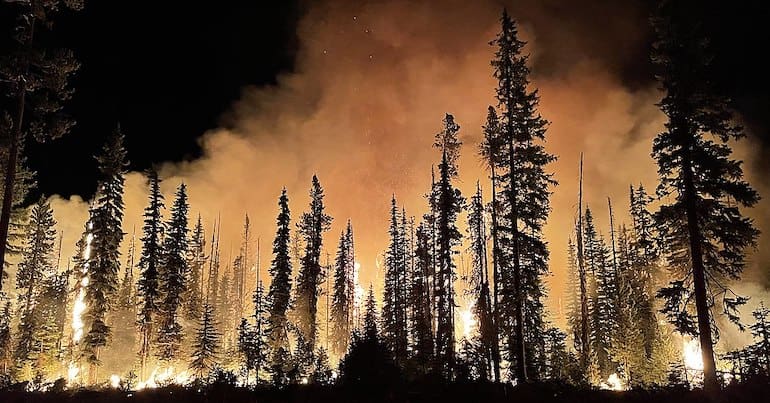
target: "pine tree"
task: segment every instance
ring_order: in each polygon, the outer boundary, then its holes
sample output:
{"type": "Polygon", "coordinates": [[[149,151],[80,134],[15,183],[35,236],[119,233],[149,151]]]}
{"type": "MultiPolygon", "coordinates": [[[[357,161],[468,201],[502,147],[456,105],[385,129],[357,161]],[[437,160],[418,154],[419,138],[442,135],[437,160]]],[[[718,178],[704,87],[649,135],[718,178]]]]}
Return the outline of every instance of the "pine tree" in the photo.
{"type": "Polygon", "coordinates": [[[435,338],[436,360],[436,371],[447,379],[452,379],[455,361],[454,304],[454,281],[456,276],[453,255],[457,253],[455,249],[459,244],[462,237],[456,225],[457,214],[461,211],[464,201],[459,190],[452,186],[446,150],[442,154],[442,162],[439,167],[440,173],[440,179],[437,185],[437,220],[436,224],[437,250],[437,270],[435,283],[436,317],[436,334],[435,338]]]}
{"type": "Polygon", "coordinates": [[[204,270],[207,258],[205,248],[206,244],[205,237],[205,231],[199,214],[190,241],[188,259],[189,274],[186,280],[187,284],[187,292],[184,299],[185,316],[189,321],[199,317],[202,312],[202,306],[204,302],[204,283],[203,278],[204,270]]]}
{"type": "Polygon", "coordinates": [[[300,272],[297,281],[296,309],[297,315],[297,326],[307,340],[310,350],[313,351],[315,346],[317,329],[316,319],[317,313],[317,301],[320,294],[320,285],[322,281],[322,272],[320,262],[320,257],[324,232],[330,228],[332,218],[324,212],[323,190],[318,179],[314,174],[310,193],[311,201],[309,207],[309,211],[303,214],[297,228],[304,238],[305,248],[305,253],[302,259],[300,272]]]}
{"type": "Polygon", "coordinates": [[[182,297],[187,289],[185,280],[188,274],[187,256],[188,252],[188,215],[189,207],[185,184],[181,184],[177,190],[171,212],[171,216],[166,225],[167,231],[163,245],[162,265],[159,271],[159,287],[161,298],[159,306],[160,312],[157,340],[158,350],[155,355],[162,360],[167,361],[172,360],[178,355],[183,336],[181,325],[179,321],[179,309],[182,303],[182,297]]]}
{"type": "Polygon", "coordinates": [[[429,235],[422,222],[416,229],[416,241],[415,262],[410,279],[410,296],[409,305],[411,309],[410,333],[412,341],[411,351],[413,361],[418,365],[421,372],[426,373],[431,369],[429,364],[433,361],[434,343],[432,329],[431,279],[432,258],[430,254],[431,248],[429,235]]]}
{"type": "Polygon", "coordinates": [[[6,261],[6,249],[16,196],[23,186],[19,186],[17,174],[23,145],[28,134],[39,142],[58,138],[67,133],[74,124],[73,120],[62,111],[63,105],[74,93],[68,83],[79,67],[72,51],[67,49],[56,49],[45,45],[40,39],[49,36],[57,13],[64,9],[80,10],[84,2],[76,0],[52,0],[41,2],[26,1],[20,2],[8,2],[1,6],[14,16],[13,38],[9,40],[0,63],[0,80],[2,84],[3,104],[9,107],[0,117],[0,132],[7,132],[8,143],[5,154],[2,205],[0,213],[0,292],[6,261]]]}
{"type": "Polygon", "coordinates": [[[270,301],[268,323],[270,334],[270,344],[273,350],[272,357],[278,357],[283,355],[278,353],[279,349],[288,350],[287,318],[286,314],[290,304],[291,286],[291,276],[292,270],[290,252],[290,213],[286,189],[284,188],[279,199],[279,213],[276,220],[277,228],[273,246],[273,258],[269,272],[272,279],[267,299],[270,301]]]}
{"type": "Polygon", "coordinates": [[[470,294],[473,299],[473,312],[479,331],[476,337],[480,361],[478,366],[481,371],[481,377],[487,381],[494,373],[493,366],[495,361],[493,344],[495,343],[491,301],[489,285],[487,259],[487,243],[486,224],[484,214],[484,207],[480,184],[477,182],[477,192],[471,199],[470,211],[468,217],[468,230],[471,244],[472,264],[472,269],[466,292],[470,294]]]}
{"type": "Polygon", "coordinates": [[[242,318],[238,330],[238,348],[243,358],[243,362],[246,372],[246,378],[248,382],[250,372],[254,369],[256,382],[259,383],[260,377],[260,371],[268,367],[267,363],[268,355],[268,344],[269,330],[267,320],[267,305],[265,300],[264,289],[261,282],[259,282],[253,296],[253,301],[255,308],[253,316],[253,324],[249,322],[246,318],[242,318]]]}
{"type": "Polygon", "coordinates": [[[127,163],[124,142],[124,136],[118,127],[109,139],[97,159],[101,176],[101,181],[90,217],[90,221],[92,239],[90,255],[86,262],[88,271],[83,274],[88,280],[85,288],[84,335],[81,345],[81,353],[91,366],[90,377],[95,381],[96,367],[99,363],[99,349],[107,345],[111,332],[110,328],[104,320],[111,307],[118,283],[118,273],[120,269],[120,254],[119,247],[124,235],[122,231],[124,178],[127,163]]]}
{"type": "Polygon", "coordinates": [[[373,341],[379,340],[379,335],[377,326],[378,318],[374,293],[373,286],[370,285],[365,305],[364,330],[364,340],[373,341]]]}
{"type": "Polygon", "coordinates": [[[45,283],[49,278],[56,275],[53,265],[54,244],[56,237],[55,222],[50,204],[44,198],[40,198],[36,204],[32,207],[27,232],[27,245],[16,276],[20,314],[17,335],[17,345],[14,351],[17,366],[22,367],[29,363],[33,364],[30,371],[38,371],[39,356],[43,353],[41,348],[42,342],[39,338],[42,328],[45,324],[43,315],[45,283]]]}
{"type": "Polygon", "coordinates": [[[404,243],[402,239],[404,234],[399,222],[399,216],[395,198],[393,196],[391,204],[389,235],[390,239],[388,248],[385,255],[385,265],[386,271],[383,298],[382,319],[382,339],[392,352],[397,363],[402,365],[406,362],[408,345],[406,315],[407,306],[406,281],[406,261],[403,247],[404,243]]]}
{"type": "Polygon", "coordinates": [[[334,281],[334,288],[331,311],[332,331],[332,353],[338,357],[342,357],[346,352],[353,328],[353,322],[354,284],[353,280],[355,259],[354,255],[352,225],[348,220],[347,228],[341,235],[335,264],[334,281]]]}
{"type": "Polygon", "coordinates": [[[144,379],[147,360],[150,355],[155,330],[154,325],[160,312],[159,265],[163,251],[161,241],[161,236],[164,231],[164,223],[162,222],[163,196],[160,190],[160,180],[155,170],[147,171],[149,191],[150,191],[148,205],[144,211],[144,219],[141,256],[139,262],[140,274],[137,286],[137,291],[139,302],[139,311],[137,322],[140,334],[140,347],[139,351],[140,365],[140,376],[144,379]]]}
{"type": "Polygon", "coordinates": [[[501,168],[501,208],[497,231],[501,250],[501,284],[505,291],[501,296],[500,307],[508,312],[500,312],[500,318],[509,318],[503,330],[508,348],[509,359],[513,364],[515,377],[520,381],[528,380],[527,370],[542,366],[542,344],[537,334],[543,333],[542,276],[547,273],[548,251],[542,235],[542,227],[550,210],[549,200],[550,194],[549,188],[556,184],[551,174],[545,172],[545,166],[556,159],[543,148],[547,123],[536,111],[539,100],[538,90],[529,91],[527,56],[521,53],[526,42],[519,40],[516,24],[504,10],[501,20],[502,31],[492,43],[498,47],[492,63],[494,76],[498,81],[497,98],[501,111],[499,123],[500,137],[496,142],[500,147],[492,147],[498,154],[491,157],[501,168]],[[533,365],[529,365],[527,358],[527,348],[534,354],[533,365]]]}
{"type": "Polygon", "coordinates": [[[36,370],[45,377],[49,378],[53,375],[59,374],[63,370],[61,356],[63,352],[62,340],[65,324],[67,320],[67,308],[66,304],[68,288],[68,272],[58,273],[50,272],[43,280],[38,311],[41,325],[34,336],[39,350],[36,366],[36,370]]]}
{"type": "Polygon", "coordinates": [[[203,313],[201,318],[199,324],[193,344],[193,351],[189,368],[196,378],[203,379],[207,377],[217,364],[218,355],[221,345],[221,335],[217,330],[217,325],[214,313],[213,308],[210,304],[206,303],[203,308],[203,313]]]}
{"type": "MultiPolygon", "coordinates": [[[[17,162],[16,177],[13,192],[13,197],[6,246],[5,259],[3,270],[0,270],[0,280],[7,280],[8,269],[12,265],[8,262],[8,258],[14,257],[20,260],[26,241],[26,231],[28,215],[28,209],[26,205],[30,191],[32,190],[36,183],[35,178],[35,172],[28,168],[22,149],[19,152],[20,156],[17,162]]],[[[1,143],[4,139],[11,137],[6,135],[2,121],[0,123],[0,161],[7,160],[8,149],[1,143]]],[[[6,166],[0,163],[0,188],[4,187],[3,181],[5,177],[6,166]]]]}
{"type": "Polygon", "coordinates": [[[760,200],[757,192],[744,180],[741,162],[731,159],[730,141],[745,137],[743,129],[731,122],[732,115],[728,108],[729,101],[715,91],[710,80],[712,53],[698,16],[704,11],[694,2],[683,0],[668,0],[660,4],[653,22],[657,38],[653,51],[653,59],[658,71],[657,76],[665,95],[658,105],[667,117],[665,128],[654,140],[652,154],[657,161],[660,181],[657,191],[658,196],[670,201],[661,206],[656,215],[667,249],[667,259],[675,279],[658,294],[665,299],[664,311],[680,332],[699,336],[704,368],[704,387],[713,392],[719,388],[713,351],[715,324],[711,311],[715,303],[719,303],[728,319],[738,322],[737,309],[746,299],[732,294],[727,281],[739,279],[745,265],[745,249],[755,246],[758,235],[752,220],[743,216],[740,209],[754,206],[760,200]],[[695,316],[690,312],[694,302],[695,316]]]}
{"type": "Polygon", "coordinates": [[[751,313],[755,320],[755,323],[749,326],[752,335],[755,341],[750,347],[753,354],[765,371],[766,375],[770,376],[770,310],[764,305],[761,301],[759,307],[751,313]]]}

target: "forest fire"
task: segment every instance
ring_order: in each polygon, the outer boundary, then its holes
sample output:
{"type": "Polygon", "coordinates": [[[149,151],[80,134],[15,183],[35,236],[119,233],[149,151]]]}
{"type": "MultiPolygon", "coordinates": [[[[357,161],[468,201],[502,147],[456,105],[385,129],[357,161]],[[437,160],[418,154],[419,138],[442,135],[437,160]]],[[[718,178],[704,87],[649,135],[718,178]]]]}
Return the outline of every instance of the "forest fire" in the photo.
{"type": "Polygon", "coordinates": [[[627,390],[623,382],[620,377],[616,373],[612,373],[605,382],[600,383],[600,388],[605,390],[620,391],[627,390]]]}
{"type": "Polygon", "coordinates": [[[683,337],[682,354],[682,358],[688,379],[697,383],[701,382],[703,378],[703,372],[704,366],[700,348],[700,344],[696,338],[683,337]]]}
{"type": "MultiPolygon", "coordinates": [[[[91,254],[91,247],[93,239],[93,234],[92,232],[93,226],[90,221],[87,225],[88,232],[85,238],[85,244],[83,248],[82,259],[83,263],[79,274],[81,279],[77,286],[77,294],[73,304],[71,325],[72,335],[72,343],[73,349],[79,344],[83,337],[84,330],[83,315],[87,307],[85,301],[86,289],[89,285],[90,280],[88,271],[91,254]]],[[[67,376],[68,384],[76,383],[81,372],[79,363],[75,359],[71,359],[68,365],[67,376]]]]}

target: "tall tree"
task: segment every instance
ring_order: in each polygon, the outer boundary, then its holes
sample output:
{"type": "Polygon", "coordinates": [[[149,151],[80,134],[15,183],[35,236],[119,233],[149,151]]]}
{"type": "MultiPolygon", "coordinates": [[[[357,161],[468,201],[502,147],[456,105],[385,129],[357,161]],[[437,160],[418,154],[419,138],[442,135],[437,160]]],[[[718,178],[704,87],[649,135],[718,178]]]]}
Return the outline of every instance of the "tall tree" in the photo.
{"type": "Polygon", "coordinates": [[[199,323],[193,344],[193,350],[189,367],[192,372],[197,379],[205,379],[216,366],[220,348],[221,348],[221,335],[217,330],[217,324],[212,305],[205,303],[203,309],[203,313],[199,323]]]}
{"type": "Polygon", "coordinates": [[[353,280],[355,259],[354,253],[352,225],[349,219],[346,229],[341,235],[335,264],[334,281],[334,287],[331,310],[332,332],[332,351],[336,357],[342,357],[346,352],[353,328],[353,316],[355,285],[353,280]]]}
{"type": "Polygon", "coordinates": [[[74,121],[63,113],[63,105],[74,93],[68,82],[79,67],[71,50],[46,47],[40,38],[53,28],[54,16],[65,7],[76,11],[82,8],[83,2],[78,0],[54,0],[49,1],[23,1],[5,2],[1,7],[16,16],[14,25],[7,29],[13,38],[9,51],[0,58],[0,87],[4,99],[0,108],[7,106],[0,117],[0,132],[8,134],[2,197],[2,208],[0,212],[0,290],[2,290],[2,274],[5,264],[6,249],[15,193],[18,189],[16,181],[21,149],[28,134],[40,142],[61,137],[74,125],[74,121]]]}
{"type": "Polygon", "coordinates": [[[303,214],[297,228],[304,238],[305,248],[305,253],[302,259],[301,266],[297,281],[296,309],[297,315],[297,326],[307,340],[310,351],[314,350],[317,334],[317,326],[316,322],[318,297],[321,291],[322,277],[322,271],[320,261],[320,256],[322,247],[323,235],[330,227],[332,218],[325,213],[323,198],[324,196],[322,187],[316,175],[313,175],[310,193],[311,201],[309,207],[309,211],[303,214]]]}
{"type": "Polygon", "coordinates": [[[550,210],[550,187],[556,184],[551,174],[545,172],[545,166],[556,159],[546,152],[543,145],[547,123],[536,111],[539,100],[538,90],[529,90],[529,69],[527,65],[528,56],[521,54],[526,43],[518,39],[517,25],[504,10],[501,20],[501,31],[493,42],[497,50],[491,63],[494,69],[494,76],[498,81],[497,98],[501,113],[499,125],[501,146],[494,157],[501,165],[501,214],[498,231],[506,262],[501,268],[501,282],[504,288],[501,304],[507,311],[499,316],[510,318],[505,331],[510,359],[513,364],[515,378],[523,382],[528,380],[527,347],[539,349],[531,352],[541,355],[542,343],[538,342],[537,334],[544,332],[542,316],[542,276],[547,273],[548,251],[542,235],[542,228],[550,210]]]}
{"type": "Polygon", "coordinates": [[[236,295],[237,298],[235,302],[236,306],[236,318],[242,318],[244,313],[247,297],[247,274],[249,270],[249,247],[251,243],[251,227],[248,214],[246,214],[244,220],[243,231],[241,237],[241,245],[239,250],[239,254],[233,265],[234,276],[233,279],[233,286],[237,292],[236,295]]]}
{"type": "Polygon", "coordinates": [[[399,214],[394,195],[391,202],[389,234],[389,245],[385,255],[385,274],[382,313],[381,317],[383,341],[391,350],[395,360],[399,365],[404,365],[407,358],[408,344],[406,319],[407,315],[406,263],[403,238],[404,234],[399,221],[399,214]]]}
{"type": "Polygon", "coordinates": [[[17,366],[22,367],[32,362],[31,372],[38,370],[38,358],[44,352],[40,349],[42,342],[39,337],[44,324],[42,310],[45,282],[49,277],[57,275],[54,266],[54,245],[56,237],[55,222],[50,204],[42,196],[31,210],[29,223],[27,231],[27,245],[16,276],[20,314],[17,335],[17,345],[14,351],[17,366]]]}
{"type": "Polygon", "coordinates": [[[189,273],[186,281],[188,285],[186,295],[184,299],[185,309],[185,315],[188,320],[193,320],[200,317],[204,300],[204,286],[203,275],[207,258],[205,249],[206,245],[205,236],[205,232],[200,214],[199,214],[190,240],[188,258],[188,263],[189,273]]]}
{"type": "Polygon", "coordinates": [[[163,196],[160,190],[160,181],[156,171],[150,169],[147,173],[148,178],[149,194],[148,206],[144,209],[144,220],[142,241],[142,249],[139,262],[140,275],[137,285],[137,292],[140,306],[137,320],[140,336],[139,358],[140,362],[140,375],[144,380],[147,361],[150,355],[151,347],[155,329],[153,325],[159,314],[160,293],[159,286],[159,263],[163,253],[161,241],[161,237],[164,230],[164,225],[162,221],[163,196]]]}
{"type": "Polygon", "coordinates": [[[750,219],[743,216],[740,209],[755,206],[760,196],[743,178],[742,163],[731,158],[729,142],[746,136],[744,130],[733,123],[728,100],[712,87],[712,52],[699,18],[704,13],[698,3],[686,0],[667,0],[660,3],[653,24],[657,37],[653,52],[658,80],[665,94],[658,105],[667,117],[665,129],[654,139],[652,153],[657,162],[660,181],[657,191],[658,196],[670,201],[663,204],[656,215],[666,245],[669,265],[676,279],[658,293],[666,300],[664,310],[679,331],[698,336],[704,365],[704,386],[709,392],[718,389],[713,349],[715,325],[711,309],[718,303],[727,317],[738,322],[737,307],[746,300],[729,290],[729,281],[739,279],[745,265],[745,249],[755,246],[758,233],[750,219]],[[695,316],[691,309],[694,302],[695,316]]]}
{"type": "Polygon", "coordinates": [[[110,137],[97,158],[101,179],[90,215],[91,236],[90,253],[86,262],[87,268],[82,275],[87,278],[84,297],[85,309],[83,313],[85,334],[80,345],[82,354],[91,367],[89,375],[95,382],[96,367],[99,363],[99,349],[107,345],[111,331],[104,318],[111,308],[118,283],[118,274],[120,267],[120,244],[124,235],[122,231],[123,209],[124,176],[127,164],[124,143],[124,137],[119,126],[110,137]]]}
{"type": "Polygon", "coordinates": [[[272,279],[267,297],[270,302],[268,320],[268,325],[270,332],[270,343],[273,350],[271,357],[283,356],[280,354],[276,355],[279,349],[288,350],[287,310],[289,309],[291,292],[291,276],[292,270],[290,252],[291,232],[291,220],[286,189],[284,188],[279,199],[279,213],[276,220],[277,228],[275,238],[273,242],[273,259],[269,271],[272,279]]]}
{"type": "Polygon", "coordinates": [[[455,361],[454,296],[455,267],[453,255],[458,253],[455,249],[460,243],[462,236],[456,225],[457,216],[465,203],[458,189],[454,188],[451,182],[450,167],[445,150],[442,154],[442,161],[439,167],[440,173],[440,179],[436,186],[437,196],[437,254],[436,259],[438,263],[437,268],[435,285],[436,313],[436,334],[435,338],[436,360],[436,371],[449,380],[453,377],[455,361]]]}
{"type": "Polygon", "coordinates": [[[468,230],[470,238],[471,259],[472,268],[468,282],[468,287],[467,291],[473,299],[473,313],[479,330],[477,338],[481,361],[479,366],[482,370],[482,378],[487,379],[494,375],[494,350],[493,343],[495,343],[491,301],[488,276],[487,253],[487,241],[486,224],[484,214],[484,206],[480,184],[477,182],[477,193],[472,197],[468,219],[468,230]]]}
{"type": "Polygon", "coordinates": [[[411,309],[410,332],[412,342],[411,351],[414,362],[418,363],[420,372],[426,373],[431,369],[430,364],[433,360],[434,344],[432,329],[431,278],[432,263],[430,237],[423,222],[417,228],[415,237],[416,241],[415,261],[409,281],[410,289],[409,305],[411,309]]]}
{"type": "Polygon", "coordinates": [[[159,273],[160,307],[160,316],[157,339],[158,349],[156,354],[160,359],[168,361],[173,359],[178,355],[183,336],[181,324],[179,322],[179,311],[186,288],[186,280],[188,273],[188,216],[189,206],[185,184],[181,184],[177,189],[169,220],[166,225],[167,231],[163,244],[162,265],[159,273]]]}

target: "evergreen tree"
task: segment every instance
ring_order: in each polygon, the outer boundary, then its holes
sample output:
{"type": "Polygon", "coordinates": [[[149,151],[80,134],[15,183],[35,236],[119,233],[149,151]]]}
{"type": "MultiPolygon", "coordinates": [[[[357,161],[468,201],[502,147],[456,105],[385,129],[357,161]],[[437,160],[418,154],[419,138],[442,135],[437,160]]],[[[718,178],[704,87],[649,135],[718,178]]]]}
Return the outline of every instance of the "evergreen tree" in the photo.
{"type": "Polygon", "coordinates": [[[320,257],[324,232],[330,228],[332,218],[324,212],[323,190],[318,179],[314,174],[310,193],[311,201],[309,207],[309,211],[303,214],[297,228],[304,238],[305,248],[305,253],[302,259],[300,272],[297,281],[296,311],[297,315],[297,326],[307,340],[310,350],[313,351],[315,346],[317,329],[316,319],[317,313],[317,301],[321,291],[320,286],[322,282],[322,272],[320,262],[320,257]]]}
{"type": "Polygon", "coordinates": [[[664,311],[680,332],[698,335],[704,364],[704,387],[711,392],[718,389],[713,349],[715,325],[711,310],[718,302],[729,320],[738,321],[737,309],[746,299],[732,294],[728,281],[739,279],[745,265],[745,249],[755,246],[758,233],[751,219],[742,216],[741,208],[754,206],[760,198],[744,179],[741,162],[731,159],[730,141],[746,136],[744,130],[733,123],[727,100],[715,91],[710,80],[712,53],[699,18],[704,10],[695,2],[684,0],[670,0],[661,2],[653,22],[657,38],[653,51],[653,59],[658,71],[658,80],[665,94],[658,105],[668,119],[664,130],[654,139],[652,153],[657,162],[660,181],[657,191],[659,197],[669,201],[662,205],[656,215],[667,249],[667,259],[675,280],[658,294],[665,299],[664,311]]]}
{"type": "Polygon", "coordinates": [[[501,307],[500,318],[509,318],[505,323],[501,323],[501,330],[506,337],[509,359],[513,364],[515,377],[520,381],[527,381],[527,369],[535,369],[542,366],[542,344],[538,335],[543,333],[542,276],[547,273],[548,251],[542,235],[542,227],[550,211],[549,188],[556,184],[551,174],[545,172],[545,166],[556,159],[546,152],[543,145],[547,123],[536,111],[539,100],[538,90],[529,91],[529,70],[527,63],[528,57],[522,53],[525,42],[519,40],[516,24],[504,10],[501,20],[502,29],[493,43],[497,48],[492,64],[495,77],[498,81],[497,98],[501,113],[499,124],[499,138],[495,142],[499,146],[491,147],[497,154],[491,156],[493,164],[501,166],[500,182],[501,204],[497,230],[501,251],[500,255],[501,285],[505,291],[501,296],[501,307]],[[533,354],[533,365],[528,364],[527,349],[533,354]]]}
{"type": "Polygon", "coordinates": [[[97,159],[101,176],[101,180],[90,216],[91,235],[90,254],[86,262],[87,270],[83,274],[87,280],[84,300],[86,309],[83,313],[85,334],[80,345],[82,355],[91,366],[90,376],[95,382],[96,370],[95,366],[99,364],[99,349],[107,345],[111,332],[110,328],[104,320],[111,307],[118,283],[118,274],[120,267],[120,254],[119,247],[124,235],[122,231],[124,178],[127,163],[124,142],[124,136],[118,127],[109,139],[97,159]]]}
{"type": "Polygon", "coordinates": [[[756,322],[749,326],[752,335],[755,341],[750,347],[756,360],[764,370],[766,375],[770,376],[770,310],[761,302],[759,306],[752,314],[756,322]]]}
{"type": "Polygon", "coordinates": [[[442,154],[442,162],[439,167],[440,173],[440,180],[437,184],[437,220],[436,224],[437,250],[437,270],[434,291],[436,303],[436,334],[435,338],[436,360],[436,372],[448,379],[452,379],[455,361],[454,296],[455,265],[452,256],[458,252],[454,249],[460,244],[461,235],[456,225],[457,214],[461,211],[464,201],[459,190],[452,186],[446,150],[442,154]]]}
{"type": "Polygon", "coordinates": [[[468,230],[471,244],[472,264],[472,269],[466,292],[470,294],[473,299],[473,312],[479,331],[477,338],[478,351],[480,360],[479,365],[481,378],[487,380],[493,375],[494,355],[494,347],[495,339],[493,334],[495,330],[493,326],[491,299],[489,285],[487,259],[487,243],[486,224],[484,214],[484,207],[480,184],[477,183],[477,192],[471,199],[470,211],[468,217],[468,230]]]}
{"type": "Polygon", "coordinates": [[[188,259],[189,274],[186,280],[187,285],[187,292],[184,299],[185,309],[185,316],[189,321],[199,317],[202,311],[202,306],[204,302],[204,285],[203,276],[205,265],[207,258],[205,254],[205,231],[199,214],[190,241],[188,259]]]}
{"type": "Polygon", "coordinates": [[[0,60],[0,90],[3,100],[0,104],[8,109],[0,111],[0,131],[8,136],[1,136],[8,141],[4,148],[2,207],[0,211],[0,292],[6,261],[6,249],[13,212],[13,207],[19,191],[23,191],[24,187],[19,181],[19,164],[23,160],[22,148],[28,134],[39,142],[58,138],[67,133],[74,124],[73,120],[63,112],[63,104],[71,97],[73,90],[69,85],[69,81],[79,67],[72,51],[67,49],[58,49],[46,46],[42,40],[50,35],[56,15],[64,9],[80,10],[84,2],[77,0],[50,0],[41,2],[33,1],[22,1],[6,2],[0,6],[3,11],[15,16],[12,28],[8,30],[13,36],[3,43],[7,45],[0,60]]]}
{"type": "Polygon", "coordinates": [[[413,360],[419,367],[419,372],[426,373],[430,370],[430,364],[433,360],[434,345],[432,327],[431,280],[431,273],[432,263],[429,233],[425,229],[423,222],[416,229],[416,241],[415,262],[409,283],[410,287],[410,296],[409,305],[411,309],[410,333],[412,341],[411,351],[413,360]]]}
{"type": "Polygon", "coordinates": [[[341,235],[336,260],[334,276],[334,289],[331,310],[332,332],[332,353],[341,358],[346,352],[353,328],[353,322],[354,284],[353,280],[355,259],[354,255],[352,225],[348,220],[347,228],[341,235]]]}
{"type": "Polygon", "coordinates": [[[62,355],[63,351],[62,340],[65,324],[67,320],[67,308],[66,304],[68,289],[68,273],[59,273],[51,272],[43,279],[40,298],[40,305],[38,309],[41,325],[34,337],[39,352],[35,366],[38,373],[49,379],[54,375],[59,374],[64,369],[62,365],[62,355]]]}
{"type": "Polygon", "coordinates": [[[236,318],[242,318],[246,307],[247,291],[247,273],[249,270],[249,248],[251,241],[251,228],[248,214],[245,214],[241,245],[238,256],[233,265],[233,286],[236,291],[236,300],[234,301],[236,305],[236,318]]]}
{"type": "Polygon", "coordinates": [[[159,306],[160,312],[157,340],[158,350],[155,355],[162,360],[171,361],[178,355],[183,336],[181,324],[179,322],[179,311],[186,288],[185,280],[188,274],[188,213],[189,207],[185,184],[181,184],[177,190],[171,212],[171,216],[166,225],[167,231],[163,245],[162,265],[159,274],[159,287],[161,298],[159,306]]]}
{"type": "Polygon", "coordinates": [[[250,372],[254,369],[256,382],[259,383],[260,377],[260,371],[268,367],[267,363],[268,355],[268,335],[269,330],[267,320],[267,304],[265,300],[264,289],[261,282],[259,282],[253,296],[253,301],[255,308],[253,316],[253,324],[249,322],[246,318],[242,318],[238,331],[238,348],[243,358],[243,361],[246,372],[246,378],[248,381],[250,372]]]}
{"type": "Polygon", "coordinates": [[[141,256],[139,262],[140,274],[137,286],[137,294],[139,301],[139,311],[137,322],[140,334],[140,345],[139,354],[141,371],[140,376],[144,379],[146,366],[151,350],[151,345],[154,335],[154,324],[160,312],[159,308],[160,300],[159,277],[159,263],[163,254],[161,239],[164,228],[162,220],[163,196],[160,190],[160,181],[156,171],[150,169],[147,173],[148,178],[149,194],[148,206],[144,209],[144,219],[141,256]]]}
{"type": "Polygon", "coordinates": [[[390,239],[388,248],[385,255],[385,277],[382,314],[382,336],[385,343],[392,352],[397,363],[402,365],[406,362],[408,346],[406,315],[407,306],[406,269],[407,271],[403,238],[404,234],[399,222],[399,216],[395,198],[393,196],[391,204],[389,235],[390,239]]]}
{"type": "Polygon", "coordinates": [[[42,328],[45,324],[42,310],[44,303],[45,282],[51,277],[56,275],[53,265],[54,244],[56,237],[55,222],[50,204],[44,198],[40,198],[36,204],[32,207],[27,232],[27,245],[16,275],[19,305],[18,342],[15,351],[15,359],[17,366],[22,367],[26,364],[32,363],[31,371],[39,370],[38,366],[42,342],[39,338],[42,328]]]}
{"type": "Polygon", "coordinates": [[[290,252],[290,214],[286,189],[284,188],[279,199],[279,213],[276,220],[277,228],[273,246],[273,258],[269,272],[272,279],[267,299],[270,301],[268,323],[270,334],[270,343],[273,350],[272,358],[283,357],[277,350],[282,349],[286,352],[288,345],[287,327],[288,323],[286,314],[290,304],[291,286],[291,276],[292,270],[290,252]]]}
{"type": "Polygon", "coordinates": [[[213,308],[210,304],[206,303],[203,308],[203,314],[202,314],[193,344],[193,350],[189,367],[194,376],[199,379],[205,379],[217,364],[218,355],[221,345],[221,335],[217,330],[217,325],[214,313],[213,308]]]}
{"type": "Polygon", "coordinates": [[[373,286],[370,285],[365,305],[364,330],[364,340],[379,340],[379,335],[377,326],[378,318],[374,293],[373,286]]]}
{"type": "MultiPolygon", "coordinates": [[[[32,190],[36,183],[35,178],[35,172],[29,169],[26,165],[26,159],[23,155],[23,150],[19,151],[20,156],[17,163],[16,176],[13,192],[13,197],[6,246],[5,259],[3,270],[0,270],[0,280],[4,280],[8,278],[8,273],[11,265],[7,259],[11,257],[20,258],[23,253],[26,242],[26,234],[28,214],[28,209],[26,205],[30,191],[32,190]]],[[[11,136],[7,136],[2,122],[0,122],[0,161],[7,160],[7,149],[1,142],[11,136]]],[[[4,187],[5,172],[7,168],[4,164],[0,164],[0,188],[4,187]]],[[[0,201],[2,196],[0,193],[0,201]]]]}
{"type": "Polygon", "coordinates": [[[14,360],[13,355],[11,325],[12,312],[11,307],[11,301],[4,297],[4,295],[0,294],[0,301],[4,301],[3,307],[0,318],[0,378],[5,377],[9,377],[14,360]]]}

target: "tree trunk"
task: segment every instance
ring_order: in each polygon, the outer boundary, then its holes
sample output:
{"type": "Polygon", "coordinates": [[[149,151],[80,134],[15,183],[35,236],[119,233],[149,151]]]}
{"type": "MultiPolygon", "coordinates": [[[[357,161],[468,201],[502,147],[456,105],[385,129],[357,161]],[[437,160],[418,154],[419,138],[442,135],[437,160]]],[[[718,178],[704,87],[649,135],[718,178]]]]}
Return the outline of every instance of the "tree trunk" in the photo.
{"type": "MultiPolygon", "coordinates": [[[[493,296],[492,317],[493,335],[492,354],[494,377],[495,382],[500,382],[500,360],[499,337],[499,305],[498,296],[500,279],[499,274],[499,259],[500,253],[499,249],[497,232],[498,228],[497,215],[496,190],[496,173],[494,165],[494,160],[492,160],[490,166],[491,166],[492,196],[492,207],[491,211],[492,227],[491,233],[493,245],[493,296]]],[[[489,158],[493,159],[494,155],[489,158]]]]}
{"type": "Polygon", "coordinates": [[[22,124],[25,111],[26,85],[26,78],[20,77],[17,84],[19,92],[16,117],[10,140],[3,193],[2,211],[0,213],[0,291],[2,291],[3,277],[9,230],[11,210],[12,210],[16,172],[18,161],[19,145],[22,135],[22,124]]]}
{"type": "MultiPolygon", "coordinates": [[[[513,270],[514,284],[513,297],[514,295],[515,337],[514,354],[516,362],[515,370],[519,383],[523,383],[527,381],[526,361],[526,354],[524,342],[523,306],[522,277],[520,260],[519,241],[518,216],[516,177],[514,154],[514,142],[512,129],[509,123],[509,140],[508,144],[509,150],[509,185],[510,189],[509,200],[511,210],[510,217],[510,224],[512,233],[513,253],[513,270]]],[[[508,122],[512,122],[510,116],[508,122]]]]}

